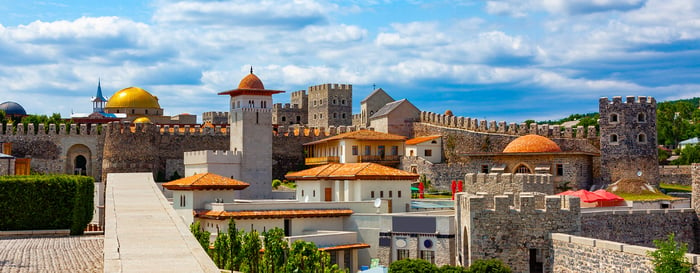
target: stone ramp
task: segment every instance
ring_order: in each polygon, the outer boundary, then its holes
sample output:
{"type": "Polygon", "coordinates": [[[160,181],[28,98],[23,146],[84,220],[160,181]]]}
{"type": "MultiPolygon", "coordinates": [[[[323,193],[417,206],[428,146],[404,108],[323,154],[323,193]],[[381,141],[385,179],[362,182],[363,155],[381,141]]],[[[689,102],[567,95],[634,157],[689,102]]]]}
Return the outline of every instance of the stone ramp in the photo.
{"type": "Polygon", "coordinates": [[[220,272],[202,248],[191,234],[188,227],[175,212],[172,207],[163,196],[154,181],[151,173],[109,173],[107,177],[107,184],[105,202],[104,268],[104,272],[220,272]]]}

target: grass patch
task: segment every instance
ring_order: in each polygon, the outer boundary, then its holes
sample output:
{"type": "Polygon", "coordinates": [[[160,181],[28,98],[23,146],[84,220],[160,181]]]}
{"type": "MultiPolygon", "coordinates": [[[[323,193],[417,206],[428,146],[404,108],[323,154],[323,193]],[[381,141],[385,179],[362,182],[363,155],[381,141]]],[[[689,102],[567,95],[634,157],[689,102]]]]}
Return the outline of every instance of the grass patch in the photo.
{"type": "Polygon", "coordinates": [[[446,199],[451,200],[451,195],[435,194],[424,194],[424,198],[427,199],[446,199]]]}
{"type": "Polygon", "coordinates": [[[623,198],[628,201],[644,201],[667,200],[675,200],[680,198],[678,198],[672,197],[659,192],[659,193],[646,192],[644,193],[633,193],[613,192],[617,195],[623,198]]]}
{"type": "Polygon", "coordinates": [[[692,192],[692,186],[688,186],[672,184],[660,183],[660,188],[667,191],[668,192],[692,192]]]}

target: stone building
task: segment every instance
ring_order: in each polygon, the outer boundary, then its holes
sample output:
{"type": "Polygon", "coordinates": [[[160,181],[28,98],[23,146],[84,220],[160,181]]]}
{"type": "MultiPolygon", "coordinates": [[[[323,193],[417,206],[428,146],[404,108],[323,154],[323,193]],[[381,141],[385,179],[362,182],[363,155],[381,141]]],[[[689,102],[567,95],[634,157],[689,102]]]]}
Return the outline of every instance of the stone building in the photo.
{"type": "Polygon", "coordinates": [[[212,112],[206,112],[202,113],[202,122],[205,123],[210,123],[216,125],[228,125],[229,123],[229,112],[216,112],[210,111],[212,112]]]}
{"type": "Polygon", "coordinates": [[[305,90],[291,92],[291,103],[282,104],[278,103],[273,105],[272,118],[272,124],[280,126],[297,124],[302,125],[308,123],[308,97],[305,90]]]}
{"type": "Polygon", "coordinates": [[[628,96],[624,102],[621,97],[613,97],[612,101],[604,97],[599,100],[600,125],[601,179],[604,184],[610,184],[624,178],[639,178],[651,185],[658,185],[659,178],[656,121],[656,100],[651,97],[636,97],[628,96]]]}
{"type": "Polygon", "coordinates": [[[378,111],[388,103],[392,102],[395,100],[390,96],[382,89],[378,88],[371,93],[360,102],[360,114],[356,114],[353,118],[353,125],[359,126],[370,127],[370,117],[374,115],[378,111]]]}
{"type": "Polygon", "coordinates": [[[314,127],[323,127],[327,128],[331,126],[352,125],[352,85],[340,84],[331,84],[329,83],[308,87],[308,118],[309,126],[314,127]]]}
{"type": "Polygon", "coordinates": [[[375,129],[376,131],[411,137],[413,136],[413,130],[412,126],[414,122],[420,118],[420,110],[407,100],[405,99],[398,100],[388,103],[374,113],[370,118],[370,127],[375,129]]]}

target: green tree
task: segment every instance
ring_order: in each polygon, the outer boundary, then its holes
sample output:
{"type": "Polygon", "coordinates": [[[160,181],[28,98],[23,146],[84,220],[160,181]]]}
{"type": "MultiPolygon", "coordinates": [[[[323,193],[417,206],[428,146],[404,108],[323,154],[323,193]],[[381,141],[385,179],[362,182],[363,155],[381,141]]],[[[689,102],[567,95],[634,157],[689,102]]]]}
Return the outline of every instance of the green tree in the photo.
{"type": "Polygon", "coordinates": [[[206,252],[208,252],[209,248],[210,232],[206,231],[203,230],[199,221],[196,221],[190,225],[190,230],[191,232],[206,252]]]}
{"type": "Polygon", "coordinates": [[[282,181],[278,179],[274,179],[273,181],[272,179],[272,186],[274,189],[278,189],[278,187],[282,185],[282,181]]]}
{"type": "Polygon", "coordinates": [[[389,273],[435,273],[439,272],[437,266],[425,260],[421,259],[403,259],[396,261],[392,262],[389,267],[389,273]]]}
{"type": "Polygon", "coordinates": [[[673,164],[680,165],[689,165],[692,163],[700,163],[700,146],[696,145],[689,145],[684,148],[683,148],[680,153],[680,157],[672,162],[673,164]]]}
{"type": "Polygon", "coordinates": [[[209,254],[211,258],[217,266],[219,268],[225,268],[228,263],[230,258],[229,254],[230,252],[231,242],[228,237],[228,234],[224,233],[219,233],[214,243],[213,249],[211,250],[209,254]]]}
{"type": "Polygon", "coordinates": [[[242,248],[241,239],[241,235],[237,229],[234,219],[230,219],[228,225],[227,236],[229,240],[229,244],[227,258],[227,263],[224,268],[228,270],[238,271],[240,267],[241,260],[240,255],[242,254],[241,250],[242,248]]]}
{"type": "Polygon", "coordinates": [[[443,273],[468,273],[468,269],[460,266],[444,265],[441,267],[440,267],[438,272],[443,273]]]}
{"type": "Polygon", "coordinates": [[[658,148],[658,160],[659,164],[663,163],[671,156],[670,152],[664,149],[658,148]]]}
{"type": "Polygon", "coordinates": [[[246,233],[243,237],[242,253],[242,257],[240,268],[241,271],[255,273],[259,272],[260,260],[260,251],[262,247],[259,234],[255,229],[250,232],[246,233]]]}
{"type": "Polygon", "coordinates": [[[508,273],[512,272],[510,268],[501,261],[497,259],[489,259],[487,260],[477,260],[472,263],[469,267],[467,272],[470,273],[508,273]]]}
{"type": "Polygon", "coordinates": [[[283,229],[278,228],[274,228],[263,233],[264,239],[264,250],[262,268],[263,266],[263,272],[283,272],[286,260],[289,253],[288,243],[285,238],[283,229]]]}
{"type": "Polygon", "coordinates": [[[687,273],[692,271],[692,264],[684,257],[687,250],[687,243],[679,243],[675,241],[675,233],[668,234],[667,240],[654,240],[654,243],[657,248],[657,250],[646,253],[652,258],[652,262],[654,266],[654,272],[659,273],[687,273]]]}

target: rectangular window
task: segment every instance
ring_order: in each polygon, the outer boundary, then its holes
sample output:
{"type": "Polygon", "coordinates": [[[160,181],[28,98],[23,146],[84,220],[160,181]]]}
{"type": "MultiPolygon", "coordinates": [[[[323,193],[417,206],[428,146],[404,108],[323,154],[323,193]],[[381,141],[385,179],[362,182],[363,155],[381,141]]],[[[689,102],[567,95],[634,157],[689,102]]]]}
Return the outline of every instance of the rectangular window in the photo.
{"type": "Polygon", "coordinates": [[[380,198],[384,198],[384,195],[383,191],[380,191],[380,198]]]}
{"type": "Polygon", "coordinates": [[[397,252],[397,260],[408,259],[410,258],[410,251],[407,249],[398,249],[397,252]]]}
{"type": "Polygon", "coordinates": [[[391,155],[395,155],[394,156],[398,155],[398,146],[392,146],[391,149],[391,155]]]}
{"type": "Polygon", "coordinates": [[[390,189],[389,194],[389,198],[392,198],[393,197],[392,194],[393,193],[390,189]]]}
{"type": "Polygon", "coordinates": [[[563,164],[556,164],[556,175],[558,176],[562,176],[564,175],[564,171],[563,164]]]}
{"type": "Polygon", "coordinates": [[[424,151],[424,156],[428,157],[432,156],[432,151],[431,149],[427,149],[425,150],[424,151]]]}
{"type": "Polygon", "coordinates": [[[419,252],[420,258],[421,259],[425,260],[433,264],[434,264],[435,257],[434,252],[435,251],[427,250],[422,250],[419,252]]]}
{"type": "Polygon", "coordinates": [[[371,191],[371,198],[375,198],[375,192],[373,191],[371,191]]]}
{"type": "Polygon", "coordinates": [[[481,165],[481,173],[483,173],[488,174],[489,172],[489,166],[487,165],[481,165]]]}
{"type": "Polygon", "coordinates": [[[352,155],[357,156],[358,154],[358,147],[357,145],[353,145],[352,148],[352,155]]]}
{"type": "Polygon", "coordinates": [[[365,151],[364,155],[371,155],[371,146],[367,145],[365,147],[365,151]]]}
{"type": "Polygon", "coordinates": [[[401,196],[401,191],[398,191],[397,194],[398,198],[401,198],[402,194],[401,196]]]}

